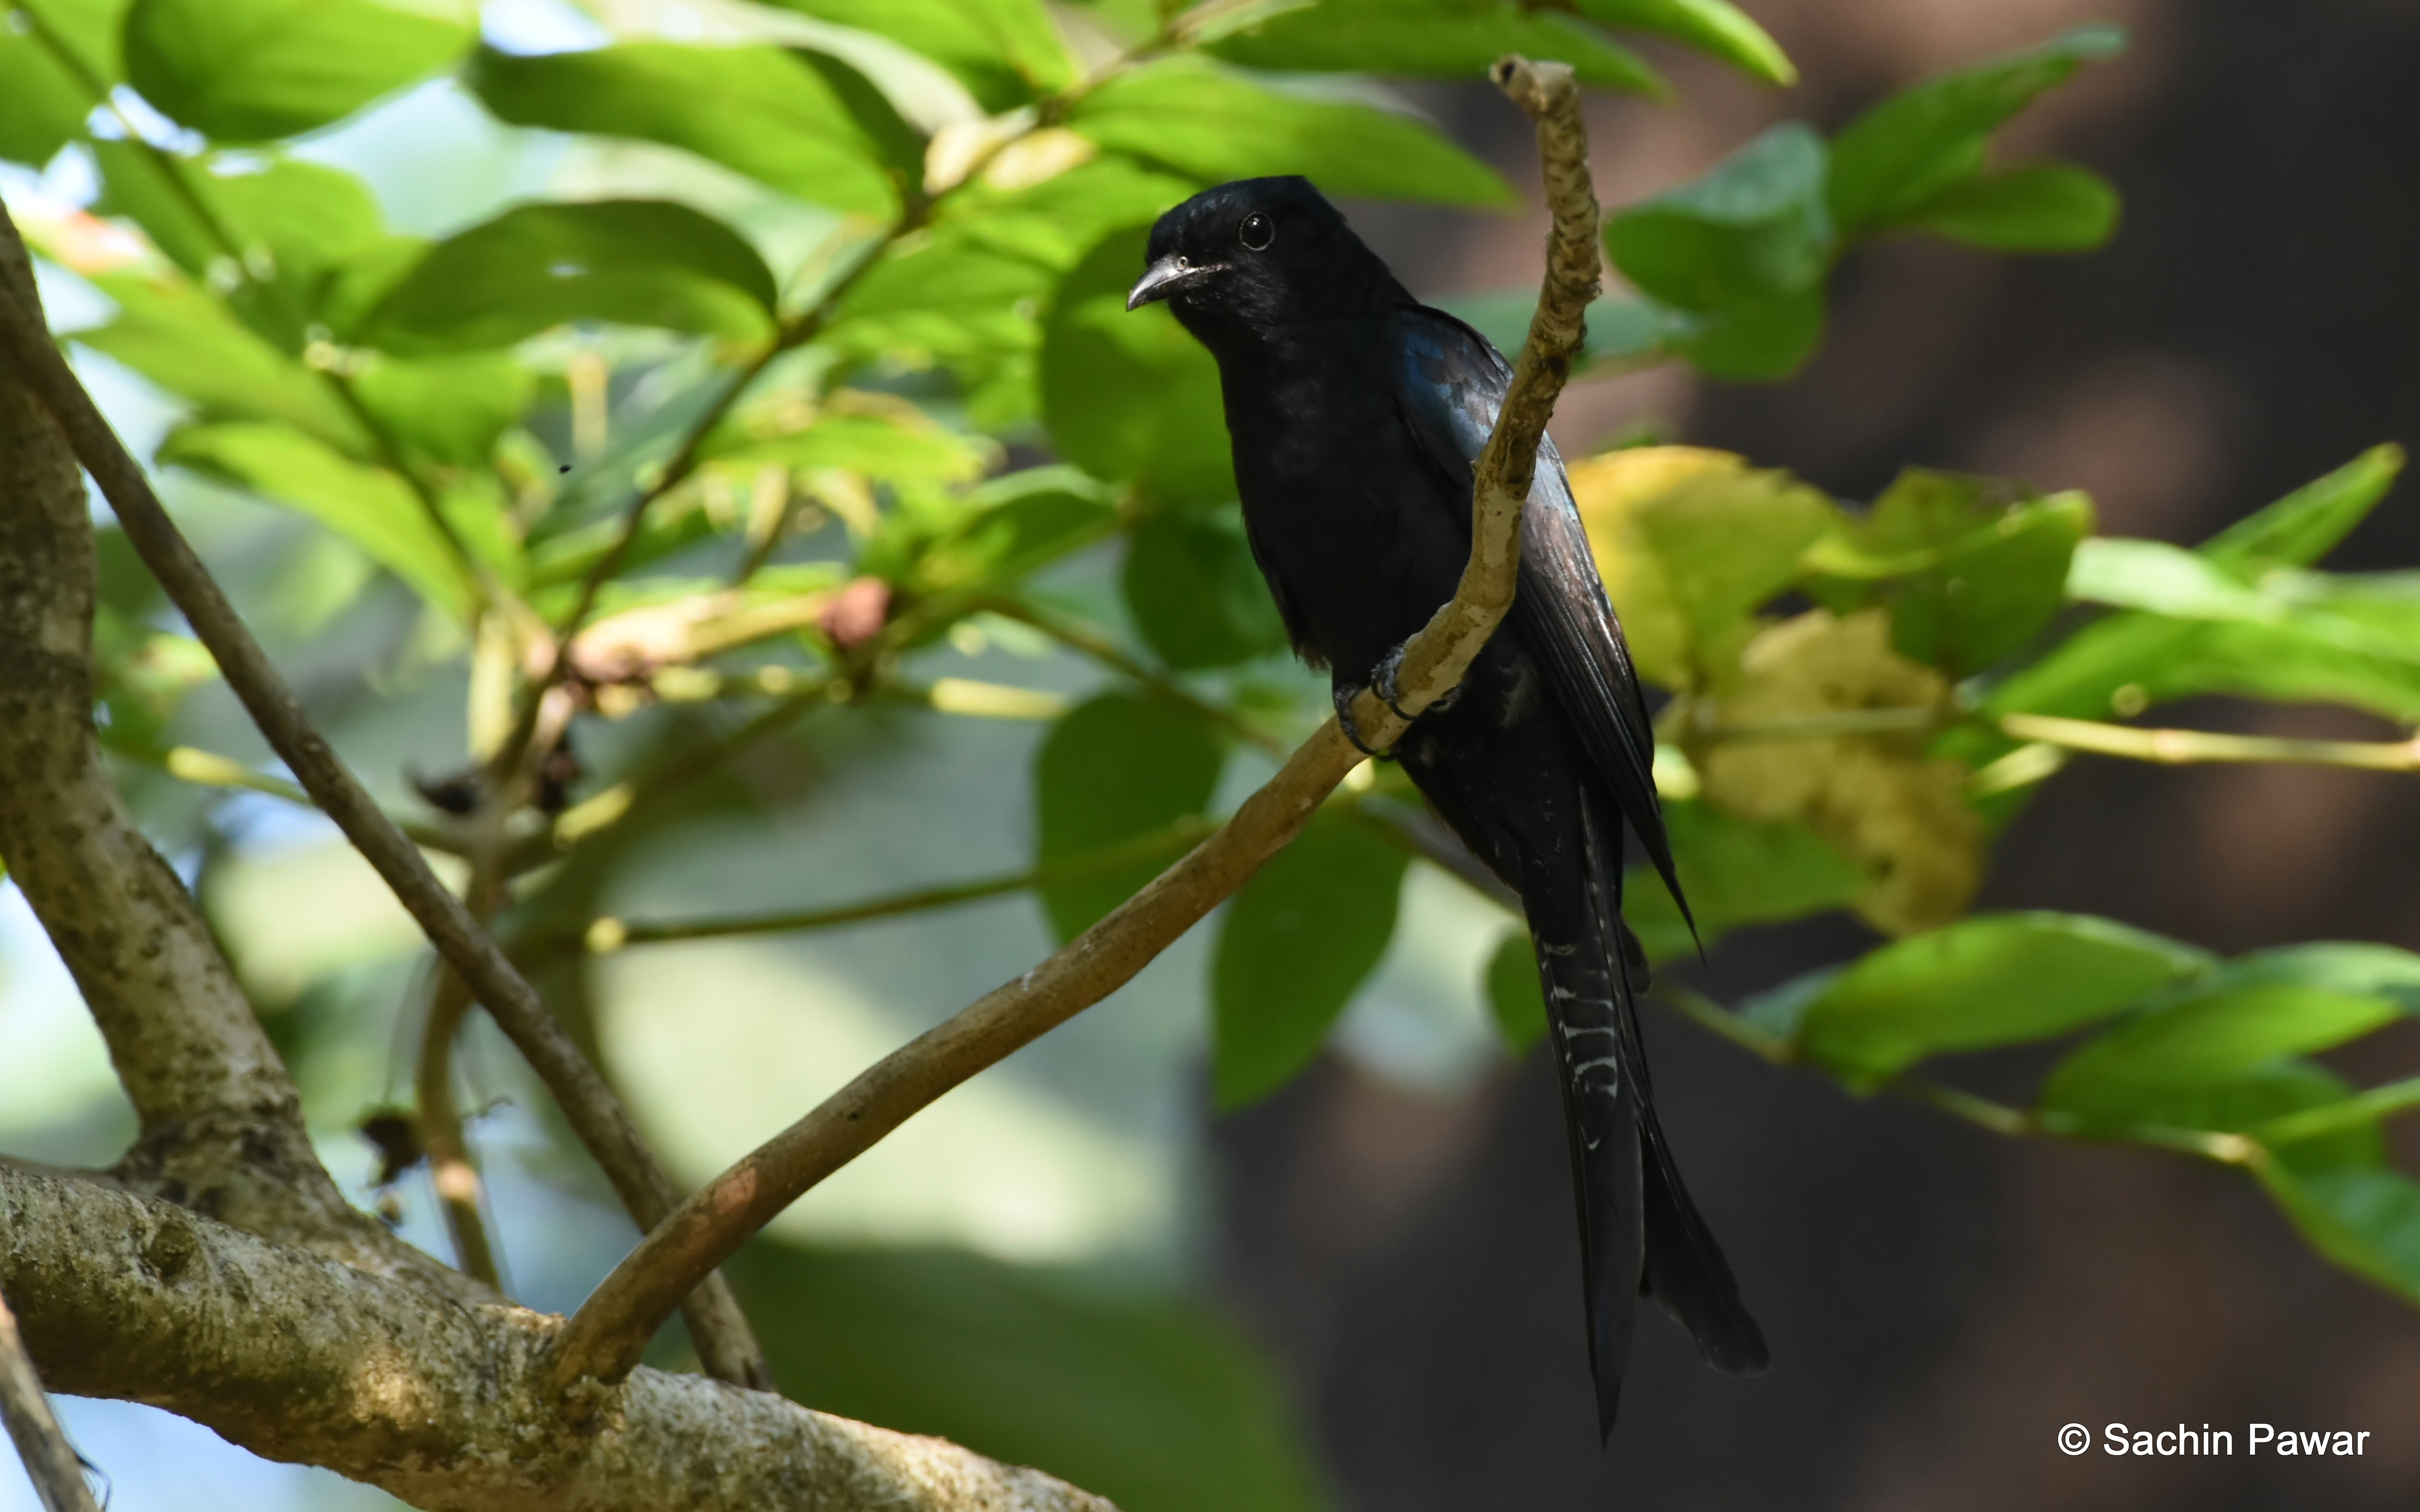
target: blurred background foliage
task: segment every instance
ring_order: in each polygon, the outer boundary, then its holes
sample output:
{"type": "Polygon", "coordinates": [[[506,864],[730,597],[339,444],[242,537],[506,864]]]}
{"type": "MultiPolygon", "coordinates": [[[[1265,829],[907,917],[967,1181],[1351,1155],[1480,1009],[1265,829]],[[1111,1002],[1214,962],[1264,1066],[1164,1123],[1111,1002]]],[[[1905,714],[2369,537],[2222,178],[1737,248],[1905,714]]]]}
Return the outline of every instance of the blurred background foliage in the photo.
{"type": "MultiPolygon", "coordinates": [[[[1324,687],[1292,662],[1240,531],[1213,366],[1160,309],[1123,310],[1151,220],[1202,185],[1302,172],[1366,217],[1389,201],[1503,214],[1528,194],[1411,107],[1400,80],[1473,78],[1505,50],[1571,61],[1590,86],[1670,101],[1665,58],[1692,53],[1763,87],[1795,80],[1781,48],[1727,0],[16,0],[0,33],[0,185],[37,251],[54,325],[337,746],[455,875],[509,884],[497,927],[687,1179],[703,1179],[900,1041],[1080,931],[1189,845],[1328,711],[1324,687]],[[484,781],[529,741],[534,787],[484,781]]],[[[2193,548],[2101,534],[2093,500],[2040,483],[1915,469],[1852,503],[1754,460],[1638,435],[1572,465],[1592,543],[1662,714],[1657,776],[1703,943],[1833,912],[1859,921],[1865,951],[1727,1008],[1691,991],[1691,937],[1650,872],[1628,894],[1671,1008],[1755,1052],[1999,1130],[2139,1143],[2242,1166],[2329,1260],[2420,1302],[2420,1189],[2388,1159],[2381,1120],[2420,1099],[2412,1081],[2361,1089],[2315,1059],[2420,1006],[2420,959],[2381,944],[2297,944],[2227,957],[2090,915],[1972,912],[1997,837],[2078,755],[2409,768],[2420,701],[2420,585],[2318,565],[2392,487],[2401,454],[2378,447],[2193,548]],[[2165,735],[2132,723],[2160,704],[2209,694],[2358,710],[2380,738],[2319,742],[2165,735]],[[1990,1102],[1919,1069],[1938,1056],[2052,1041],[2063,1048],[2026,1099],[1990,1102]]],[[[1329,1047],[1408,1086],[1464,1086],[1544,1030],[1518,919],[1388,766],[1371,766],[1206,928],[1108,1005],[950,1098],[787,1213],[735,1272],[785,1387],[803,1402],[1044,1466],[1138,1510],[1326,1505],[1336,1494],[1275,1371],[1204,1297],[1203,1116],[1284,1087],[1329,1047]]],[[[1873,238],[1932,237],[2008,255],[2086,252],[2117,227],[2117,193],[2089,169],[1994,146],[2035,99],[2121,51],[2117,29],[2090,25],[1902,87],[1830,130],[1775,124],[1691,179],[1607,209],[1608,292],[1592,312],[1583,382],[1670,363],[1733,382],[1786,380],[1822,348],[1839,258],[1873,238]]],[[[408,920],[289,786],[120,538],[103,527],[101,724],[137,813],[193,883],[297,1076],[338,1172],[433,1252],[453,1253],[422,1172],[379,1165],[349,1131],[409,1102],[429,973],[408,920]]],[[[631,1237],[507,1047],[474,1022],[454,1066],[511,1292],[536,1307],[571,1307],[631,1237]]],[[[12,893],[0,1040],[10,1153],[105,1164],[132,1130],[95,1038],[12,893]]],[[[1519,287],[1445,300],[1510,351],[1533,298],[1519,287]]],[[[309,1480],[278,1493],[334,1506],[366,1493],[309,1480]]]]}

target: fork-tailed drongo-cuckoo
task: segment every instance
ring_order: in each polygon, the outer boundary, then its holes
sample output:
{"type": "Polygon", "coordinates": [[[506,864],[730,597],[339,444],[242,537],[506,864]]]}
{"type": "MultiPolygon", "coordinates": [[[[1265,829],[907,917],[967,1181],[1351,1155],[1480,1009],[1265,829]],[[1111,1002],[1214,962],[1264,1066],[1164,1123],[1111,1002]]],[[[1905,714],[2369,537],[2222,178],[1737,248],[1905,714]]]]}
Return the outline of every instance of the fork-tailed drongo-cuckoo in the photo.
{"type": "MultiPolygon", "coordinates": [[[[1710,1364],[1736,1375],[1761,1370],[1768,1353],[1718,1246],[1686,1193],[1654,1110],[1634,1004],[1646,966],[1620,914],[1625,828],[1680,896],[1652,775],[1652,732],[1623,639],[1600,581],[1559,457],[1544,443],[1527,506],[1515,605],[1450,700],[1416,719],[1392,753],[1440,816],[1522,899],[1545,996],[1576,1188],[1589,1341],[1601,1429],[1611,1432],[1638,1296],[1651,1296],[1684,1326],[1710,1364]]],[[[1275,178],[1233,182],[1198,195],[1159,219],[1127,307],[1162,301],[1217,359],[1248,538],[1298,653],[1331,669],[1340,713],[1369,681],[1391,698],[1391,657],[1452,596],[1469,552],[1473,471],[1511,378],[1502,355],[1461,320],[1419,304],[1306,179],[1275,178]]]]}

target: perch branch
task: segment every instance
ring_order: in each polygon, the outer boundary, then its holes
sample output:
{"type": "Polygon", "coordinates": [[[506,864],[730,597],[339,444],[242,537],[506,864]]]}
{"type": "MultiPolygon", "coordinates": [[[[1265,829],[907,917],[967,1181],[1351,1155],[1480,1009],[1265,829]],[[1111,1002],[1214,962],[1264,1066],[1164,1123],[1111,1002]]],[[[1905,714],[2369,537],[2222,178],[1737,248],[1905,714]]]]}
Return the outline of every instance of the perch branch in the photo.
{"type": "MultiPolygon", "coordinates": [[[[621,1105],[529,986],[331,749],[164,508],[145,476],[53,344],[31,291],[29,263],[12,220],[0,212],[0,263],[21,274],[23,288],[0,298],[0,354],[39,402],[116,511],[127,537],[210,654],[267,740],[315,801],[362,853],[537,1072],[637,1223],[651,1227],[672,1210],[679,1194],[621,1105]]],[[[770,1372],[721,1280],[703,1277],[690,1321],[709,1369],[728,1380],[768,1384],[770,1372]]],[[[153,856],[149,890],[177,886],[173,875],[153,856]]],[[[289,1099],[293,1094],[264,1038],[260,1047],[289,1099]]],[[[257,1038],[257,1023],[237,994],[235,1001],[257,1038]]],[[[45,919],[56,939],[63,924],[45,919]]]]}
{"type": "MultiPolygon", "coordinates": [[[[1331,717],[1216,834],[1067,946],[872,1067],[814,1110],[707,1184],[644,1239],[577,1312],[554,1348],[553,1383],[566,1389],[584,1377],[620,1380],[679,1296],[790,1203],[946,1092],[1120,988],[1296,835],[1327,795],[1361,759],[1331,717]]],[[[1540,304],[1492,437],[1476,468],[1472,554],[1454,597],[1409,644],[1403,663],[1401,705],[1414,717],[1454,687],[1510,608],[1516,585],[1522,512],[1545,425],[1584,334],[1583,312],[1598,288],[1596,217],[1577,90],[1568,67],[1507,57],[1492,72],[1497,86],[1534,117],[1555,223],[1540,304]]],[[[1364,737],[1390,743],[1408,725],[1366,692],[1353,709],[1364,737]]]]}

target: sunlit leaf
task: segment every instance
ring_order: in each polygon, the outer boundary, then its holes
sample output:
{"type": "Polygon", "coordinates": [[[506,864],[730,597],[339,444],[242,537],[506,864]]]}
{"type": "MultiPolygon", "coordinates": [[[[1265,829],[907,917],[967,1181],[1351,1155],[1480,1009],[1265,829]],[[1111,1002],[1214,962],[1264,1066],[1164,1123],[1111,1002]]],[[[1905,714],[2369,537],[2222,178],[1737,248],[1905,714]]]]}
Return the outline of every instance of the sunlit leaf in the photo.
{"type": "Polygon", "coordinates": [[[2124,33],[2114,26],[2079,27],[2044,45],[1926,82],[1888,98],[1860,116],[1833,140],[1827,195],[1834,218],[1846,233],[1900,223],[1919,210],[1946,191],[1982,173],[1990,134],[2041,93],[2066,81],[2085,61],[2113,56],[2124,47],[2124,33]]]}
{"type": "Polygon", "coordinates": [[[370,318],[372,338],[394,351],[415,351],[504,347],[559,324],[587,321],[644,325],[744,339],[761,338],[769,332],[775,291],[772,276],[751,245],[722,224],[683,205],[656,201],[527,204],[436,244],[383,299],[370,318]]]}
{"type": "Polygon", "coordinates": [[[1659,74],[1641,58],[1578,19],[1548,11],[1471,4],[1454,0],[1326,0],[1321,4],[1285,9],[1260,23],[1220,39],[1209,49],[1223,59],[1247,67],[1283,71],[1346,71],[1468,80],[1482,79],[1496,60],[1509,52],[1571,64],[1582,84],[1657,95],[1668,92],[1659,74]]]}
{"type": "Polygon", "coordinates": [[[2252,953],[2146,1005],[2065,1058],[2044,1085],[2044,1105],[2102,1117],[2124,1117],[2149,1099],[2178,1085],[2225,1082],[2281,1057],[2316,1052],[2361,1037],[2420,1007],[2420,958],[2381,944],[2314,943],[2252,953]]]}
{"type": "Polygon", "coordinates": [[[1253,875],[1228,906],[1211,968],[1214,1011],[1212,1083],[1216,1101],[1227,1109],[1258,1099],[1290,1080],[1314,1058],[1331,1025],[1384,955],[1394,929],[1408,854],[1348,814],[1323,809],[1294,842],[1253,875]]]}
{"type": "Polygon", "coordinates": [[[2420,1184],[2397,1171],[2353,1166],[2304,1172],[2280,1160],[2255,1168],[2259,1179],[2313,1246],[2337,1264],[2378,1284],[2408,1301],[2420,1302],[2420,1184]]]}
{"type": "Polygon", "coordinates": [[[1508,208],[1517,202],[1508,184],[1491,169],[1425,124],[1364,105],[1314,100],[1278,92],[1195,59],[1176,58],[1119,74],[1082,98],[1066,123],[1105,148],[1163,164],[1207,184],[1246,177],[1294,174],[1307,176],[1327,194],[1487,208],[1508,208]]]}
{"type": "Polygon", "coordinates": [[[959,589],[985,583],[1007,585],[1077,549],[1109,535],[1119,522],[1114,494],[1077,468],[1060,466],[1022,470],[993,480],[971,491],[964,514],[948,534],[922,553],[913,569],[916,584],[932,590],[959,589]]]}
{"type": "Polygon", "coordinates": [[[482,48],[473,58],[465,82],[499,117],[514,124],[655,141],[692,151],[802,200],[886,218],[896,213],[902,192],[922,177],[922,143],[853,70],[831,59],[768,47],[688,46],[663,42],[632,42],[596,50],[525,55],[482,48]]]}
{"type": "Polygon", "coordinates": [[[430,604],[459,616],[466,605],[465,580],[452,552],[408,485],[394,474],[350,460],[299,431],[268,423],[229,423],[178,427],[163,441],[156,456],[162,464],[182,466],[236,485],[311,517],[390,569],[430,604]]]}
{"type": "Polygon", "coordinates": [[[528,368],[498,353],[468,353],[411,359],[380,356],[366,363],[349,381],[363,407],[409,451],[436,462],[466,467],[486,465],[501,434],[520,419],[531,402],[535,383],[528,368]]]}
{"type": "Polygon", "coordinates": [[[2105,243],[2117,228],[2120,207],[2117,191],[2098,174],[2071,164],[2044,164],[1957,183],[1906,214],[1902,224],[1990,250],[2026,253],[2069,253],[2091,250],[2105,243]]]}
{"type": "Polygon", "coordinates": [[[22,24],[0,24],[0,157],[35,166],[43,164],[65,144],[76,137],[98,102],[96,88],[104,90],[120,77],[116,31],[128,0],[17,0],[24,17],[22,24]]]}
{"type": "Polygon", "coordinates": [[[147,101],[178,122],[224,141],[254,142],[299,133],[332,122],[445,66],[471,45],[473,30],[456,21],[360,0],[134,0],[125,25],[128,79],[147,101]]]}
{"type": "Polygon", "coordinates": [[[1604,237],[1612,260],[1633,286],[1667,304],[1690,311],[1712,311],[1794,295],[1819,284],[1830,264],[1837,239],[1823,195],[1825,148],[1822,138],[1803,125],[1792,121],[1772,128],[1693,181],[1628,208],[1608,218],[1604,237]]]}
{"type": "Polygon", "coordinates": [[[1699,776],[1704,800],[1745,819],[1800,822],[1860,866],[1869,881],[1853,902],[1861,918],[1890,934],[1908,934],[1947,924],[1969,906],[1981,881],[1984,835],[1979,818],[1965,802],[1966,767],[1930,753],[1921,711],[1947,706],[1949,686],[1942,675],[1894,651],[1886,615],[1871,608],[1840,618],[1817,610],[1764,631],[1741,652],[1737,681],[1709,700],[1699,694],[1673,724],[1699,776]],[[1882,710],[1915,711],[1916,722],[1902,729],[1836,735],[1821,728],[1827,720],[1882,710]]]}
{"type": "Polygon", "coordinates": [[[1005,110],[1077,82],[1078,67],[1041,0],[770,0],[785,8],[884,36],[951,70],[988,110],[1005,110]]]}
{"type": "Polygon", "coordinates": [[[2027,912],[1976,918],[1877,949],[1827,981],[1805,1006],[1796,1036],[1803,1053],[1838,1074],[1859,1083],[1891,1075],[1929,1056],[2046,1039],[2103,1019],[2187,975],[2209,972],[2214,964],[2204,952],[2101,918],[2027,912]]]}
{"type": "Polygon", "coordinates": [[[2094,525],[2091,501],[2076,492],[2029,498],[1994,480],[1910,469],[1892,484],[1863,520],[1843,519],[1806,556],[1810,593],[1838,612],[1878,602],[1890,610],[1895,649],[1962,678],[1993,665],[2025,647],[2051,623],[2067,600],[2071,559],[2094,525]]]}
{"type": "Polygon", "coordinates": [[[1796,82],[1797,72],[1781,50],[1755,21],[1726,0],[1577,0],[1578,12],[1605,25],[1651,31],[1668,36],[1769,83],[1785,86],[1796,82]]]}
{"type": "MultiPolygon", "coordinates": [[[[1224,747],[1215,729],[1190,709],[1145,694],[1104,694],[1073,709],[1054,725],[1037,756],[1034,772],[1038,865],[1047,867],[1158,833],[1204,811],[1224,762],[1224,747]]],[[[1144,860],[1113,871],[1062,881],[1040,891],[1045,910],[1060,940],[1072,939],[1140,887],[1167,865],[1164,860],[1144,860]]]]}
{"type": "Polygon", "coordinates": [[[2390,444],[2373,447],[2351,461],[2228,527],[2199,548],[2200,553],[2226,569],[2250,575],[2273,566],[2308,566],[2318,561],[2369,513],[2391,488],[2405,461],[2403,447],[2390,444]]]}
{"type": "Polygon", "coordinates": [[[1568,474],[1606,585],[1641,675],[1670,689],[1731,682],[1741,649],[1761,626],[1754,611],[1785,589],[1796,574],[1799,553],[1823,532],[1836,514],[1828,498],[1782,473],[1751,469],[1736,455],[1668,445],[1621,450],[1572,464],[1568,474]]]}
{"type": "Polygon", "coordinates": [[[120,306],[116,318],[101,328],[75,333],[73,339],[120,362],[209,415],[276,420],[297,428],[350,455],[367,457],[373,442],[325,379],[268,344],[231,316],[225,306],[184,281],[130,271],[97,275],[92,282],[120,306]]]}

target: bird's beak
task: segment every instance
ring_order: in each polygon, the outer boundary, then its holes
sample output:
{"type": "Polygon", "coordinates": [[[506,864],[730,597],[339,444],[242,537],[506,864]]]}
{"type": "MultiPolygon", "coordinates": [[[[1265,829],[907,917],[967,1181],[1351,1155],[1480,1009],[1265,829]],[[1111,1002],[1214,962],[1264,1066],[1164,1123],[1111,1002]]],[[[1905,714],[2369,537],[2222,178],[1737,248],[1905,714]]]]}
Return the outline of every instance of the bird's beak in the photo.
{"type": "Polygon", "coordinates": [[[1179,289],[1221,270],[1221,265],[1196,265],[1180,256],[1172,254],[1154,262],[1130,290],[1125,308],[1130,312],[1145,304],[1162,301],[1179,289]]]}

